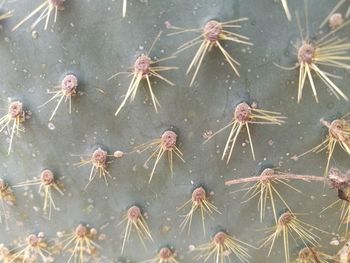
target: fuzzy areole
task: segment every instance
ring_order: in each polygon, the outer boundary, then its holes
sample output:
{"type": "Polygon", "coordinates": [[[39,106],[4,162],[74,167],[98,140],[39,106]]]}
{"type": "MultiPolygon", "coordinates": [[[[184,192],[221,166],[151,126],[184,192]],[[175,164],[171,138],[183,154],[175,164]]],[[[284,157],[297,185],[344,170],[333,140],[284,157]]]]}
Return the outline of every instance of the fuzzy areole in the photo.
{"type": "Polygon", "coordinates": [[[61,87],[63,91],[65,96],[75,96],[77,91],[76,92],[78,84],[78,80],[76,76],[72,74],[67,74],[63,79],[61,85],[61,87]]]}
{"type": "Polygon", "coordinates": [[[334,30],[335,29],[341,26],[342,24],[343,26],[344,20],[343,15],[340,13],[334,13],[329,19],[329,24],[330,28],[334,30]]]}
{"type": "Polygon", "coordinates": [[[49,0],[49,3],[56,7],[62,7],[64,3],[66,0],[49,0]]]}
{"type": "Polygon", "coordinates": [[[330,123],[330,126],[327,122],[323,122],[329,129],[329,135],[335,139],[343,142],[350,145],[350,137],[346,132],[344,129],[345,129],[346,121],[338,119],[336,119],[330,123]]]}
{"type": "Polygon", "coordinates": [[[30,234],[26,239],[28,245],[32,247],[36,247],[39,244],[40,240],[35,234],[30,234]]]}
{"type": "Polygon", "coordinates": [[[223,246],[225,243],[225,242],[227,235],[225,232],[221,231],[217,233],[216,233],[213,238],[214,242],[218,245],[219,245],[223,246]]]}
{"type": "Polygon", "coordinates": [[[151,59],[147,56],[143,54],[137,58],[134,65],[134,69],[136,74],[142,74],[142,77],[145,77],[149,75],[150,71],[151,59]]]}
{"type": "Polygon", "coordinates": [[[97,167],[105,167],[107,162],[107,151],[105,151],[100,148],[97,148],[93,153],[91,158],[92,162],[93,165],[97,167]]]}
{"type": "Polygon", "coordinates": [[[88,231],[87,227],[81,224],[80,224],[76,227],[75,232],[75,233],[79,238],[83,238],[87,236],[88,232],[88,231]]]}
{"type": "Polygon", "coordinates": [[[280,216],[278,220],[278,224],[282,226],[287,226],[295,217],[294,215],[289,212],[286,212],[284,213],[280,216]]]}
{"type": "Polygon", "coordinates": [[[250,121],[251,109],[251,108],[247,103],[243,102],[243,103],[238,104],[235,109],[234,114],[234,119],[241,123],[245,123],[250,121]]]}
{"type": "Polygon", "coordinates": [[[23,103],[19,101],[12,101],[9,106],[8,111],[12,119],[14,119],[21,116],[23,113],[23,103]]]}
{"type": "Polygon", "coordinates": [[[129,208],[127,212],[128,219],[132,221],[135,221],[139,219],[141,215],[141,209],[137,206],[133,206],[129,208]]]}
{"type": "Polygon", "coordinates": [[[54,183],[54,175],[52,171],[48,169],[44,169],[46,170],[42,171],[40,177],[42,184],[48,186],[54,183]]]}
{"type": "Polygon", "coordinates": [[[161,143],[165,150],[172,150],[176,145],[177,139],[177,135],[174,131],[168,130],[163,133],[161,137],[161,143]]]}
{"type": "Polygon", "coordinates": [[[203,29],[203,33],[206,39],[210,41],[211,42],[215,42],[219,40],[219,37],[222,32],[223,28],[220,22],[214,20],[210,20],[212,21],[207,22],[204,27],[203,29]]]}
{"type": "Polygon", "coordinates": [[[164,247],[160,249],[159,254],[159,258],[162,260],[167,260],[171,258],[172,256],[173,258],[173,252],[168,247],[164,247]]]}
{"type": "Polygon", "coordinates": [[[312,44],[304,42],[299,48],[298,51],[298,60],[300,64],[303,63],[311,64],[313,62],[315,51],[315,49],[312,44]]]}
{"type": "Polygon", "coordinates": [[[203,187],[199,187],[195,189],[194,189],[192,193],[192,201],[196,203],[197,204],[203,202],[205,199],[206,201],[206,192],[204,188],[203,187]]]}

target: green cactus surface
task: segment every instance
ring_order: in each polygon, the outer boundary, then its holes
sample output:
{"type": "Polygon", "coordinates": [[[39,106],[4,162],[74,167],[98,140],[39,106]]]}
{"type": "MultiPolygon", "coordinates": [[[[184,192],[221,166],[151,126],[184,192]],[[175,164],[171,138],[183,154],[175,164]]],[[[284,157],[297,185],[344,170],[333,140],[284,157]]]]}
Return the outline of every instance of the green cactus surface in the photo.
{"type": "MultiPolygon", "coordinates": [[[[289,261],[302,263],[347,262],[323,254],[324,261],[296,261],[299,250],[308,244],[327,255],[335,256],[349,238],[346,225],[341,222],[341,201],[324,176],[335,166],[345,173],[350,167],[346,146],[336,146],[327,166],[328,149],[297,157],[323,142],[329,132],[325,124],[350,113],[349,102],[344,99],[350,96],[349,66],[329,67],[323,63],[318,67],[340,77],[331,79],[345,95],[337,99],[317,73],[312,73],[318,101],[314,97],[308,77],[298,104],[299,67],[288,71],[281,67],[294,67],[298,62],[298,47],[302,44],[298,24],[298,16],[304,37],[314,43],[332,30],[325,20],[330,13],[343,13],[343,25],[329,35],[349,44],[348,2],[336,0],[288,0],[288,10],[283,8],[287,1],[272,0],[67,0],[62,2],[55,0],[6,0],[0,8],[0,104],[3,129],[0,135],[0,155],[1,167],[0,198],[2,202],[0,232],[0,262],[32,262],[16,254],[28,243],[43,251],[33,262],[109,262],[146,262],[156,263],[225,262],[278,263],[286,261],[282,235],[276,240],[271,253],[262,244],[279,216],[290,209],[298,219],[307,224],[305,228],[318,236],[313,244],[305,243],[295,234],[289,240],[289,261]],[[287,174],[318,176],[319,180],[291,180],[275,183],[275,208],[267,198],[264,217],[258,210],[258,196],[246,201],[253,192],[244,195],[252,184],[224,185],[231,179],[259,176],[266,167],[287,174]],[[225,29],[240,35],[231,35],[231,41],[219,39],[223,49],[234,58],[235,72],[217,45],[208,47],[202,62],[199,57],[190,72],[185,74],[201,44],[178,51],[181,45],[201,35],[204,25],[211,20],[222,22],[247,18],[225,29]],[[276,125],[249,123],[249,135],[244,124],[229,158],[223,155],[231,127],[210,137],[233,120],[235,108],[241,102],[247,103],[260,121],[276,125]],[[231,252],[229,247],[217,261],[203,253],[203,244],[223,244],[225,235],[230,235],[230,245],[241,252],[231,252]],[[162,61],[150,65],[156,73],[149,74],[149,61],[143,61],[135,67],[135,62],[142,53],[152,61],[162,61]],[[13,101],[22,102],[23,110],[18,114],[7,112],[13,101]],[[191,218],[186,216],[193,208],[192,197],[207,203],[197,206],[191,218]],[[40,7],[40,11],[19,25],[32,11],[40,7]],[[120,111],[114,116],[126,95],[130,97],[120,111]],[[75,242],[85,247],[83,260],[75,242]],[[200,30],[174,34],[179,28],[200,30]],[[127,93],[133,80],[141,82],[127,93]],[[172,131],[168,137],[162,136],[165,131],[172,131]],[[331,11],[338,3],[342,3],[336,11],[331,11]],[[197,66],[198,72],[190,87],[197,66]],[[150,76],[148,84],[145,76],[150,76]]],[[[337,59],[350,66],[347,49],[337,59]]]]}

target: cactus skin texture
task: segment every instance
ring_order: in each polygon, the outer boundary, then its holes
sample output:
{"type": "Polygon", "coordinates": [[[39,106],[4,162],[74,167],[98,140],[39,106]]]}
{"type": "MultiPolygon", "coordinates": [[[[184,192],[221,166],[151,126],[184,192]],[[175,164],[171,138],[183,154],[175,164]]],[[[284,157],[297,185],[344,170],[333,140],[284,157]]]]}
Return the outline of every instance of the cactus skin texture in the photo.
{"type": "MultiPolygon", "coordinates": [[[[5,127],[0,134],[1,177],[14,195],[10,203],[3,197],[2,222],[0,226],[0,262],[11,262],[11,256],[27,244],[26,238],[45,234],[45,244],[40,244],[45,256],[58,262],[73,262],[82,249],[73,250],[76,243],[67,244],[72,238],[77,241],[75,229],[80,225],[95,231],[84,237],[84,260],[91,262],[204,262],[206,253],[198,248],[211,244],[216,233],[226,233],[235,241],[240,241],[245,250],[240,253],[219,253],[219,260],[238,262],[285,262],[286,254],[291,263],[310,254],[297,254],[305,246],[300,239],[289,242],[288,254],[284,249],[282,235],[277,238],[269,256],[270,242],[264,247],[258,242],[272,234],[278,218],[286,212],[295,214],[298,219],[322,230],[313,232],[319,237],[312,247],[327,262],[344,244],[334,247],[329,245],[333,232],[345,236],[349,222],[340,222],[341,205],[348,209],[344,186],[322,187],[322,182],[298,180],[273,180],[274,208],[268,194],[259,204],[259,196],[253,198],[256,187],[246,194],[254,184],[224,185],[227,180],[261,175],[265,168],[272,168],[278,176],[287,173],[324,177],[324,172],[337,166],[345,175],[350,168],[348,151],[337,145],[328,163],[328,150],[295,158],[327,139],[328,127],[320,122],[320,118],[331,124],[334,119],[348,118],[349,102],[336,99],[319,78],[314,78],[319,104],[315,100],[310,84],[306,78],[302,100],[297,104],[299,70],[289,71],[279,68],[275,64],[293,67],[298,60],[296,49],[301,43],[295,15],[297,10],[304,31],[302,35],[317,39],[330,32],[329,22],[322,23],[339,1],[335,0],[307,0],[308,27],[305,26],[305,0],[282,1],[266,0],[120,0],[110,1],[66,0],[56,9],[51,10],[50,18],[38,18],[45,8],[16,28],[17,24],[40,6],[58,2],[51,0],[5,1],[0,11],[0,102],[1,116],[7,115],[10,102],[22,102],[26,114],[21,115],[20,130],[11,136],[12,125],[5,127]],[[216,45],[207,51],[191,86],[193,72],[185,74],[198,49],[198,45],[176,53],[181,44],[201,35],[197,31],[169,36],[173,27],[202,29],[207,22],[212,20],[223,22],[241,18],[248,18],[230,31],[249,38],[251,46],[223,40],[219,43],[238,63],[239,78],[216,45]],[[236,106],[243,102],[286,117],[275,125],[249,123],[250,140],[245,127],[239,133],[229,163],[226,156],[221,160],[231,129],[210,138],[216,132],[230,123],[236,106]],[[135,61],[149,50],[159,32],[163,32],[149,54],[152,61],[171,58],[151,66],[173,68],[158,73],[176,86],[153,76],[149,78],[155,96],[159,102],[156,113],[146,79],[141,79],[132,103],[128,100],[116,118],[115,113],[129,88],[135,61]],[[169,128],[176,133],[176,146],[184,156],[173,155],[171,165],[167,150],[159,161],[155,155],[146,168],[144,164],[156,148],[140,153],[138,146],[160,138],[169,128]],[[182,223],[193,205],[181,206],[191,199],[193,191],[202,186],[211,211],[202,217],[200,208],[193,212],[191,222],[182,223]],[[41,186],[40,175],[46,168],[53,172],[59,191],[52,189],[48,198],[45,202],[45,184],[41,186]],[[106,152],[106,162],[91,172],[93,162],[79,167],[80,156],[87,161],[98,148],[106,152]],[[143,222],[127,229],[126,212],[132,206],[139,207],[143,222]],[[62,80],[71,74],[76,77],[77,85],[72,93],[62,90],[62,80]],[[14,187],[33,180],[39,184],[14,187]],[[118,71],[129,73],[109,80],[118,71]],[[56,95],[61,90],[57,98],[39,107],[56,95]],[[254,161],[250,141],[254,144],[254,161]],[[127,11],[123,18],[123,3],[127,11]],[[139,232],[134,227],[146,227],[139,232]],[[289,207],[278,197],[278,192],[289,207]],[[271,232],[257,231],[269,228],[271,232]],[[291,21],[286,16],[290,11],[291,21]],[[287,3],[288,11],[282,6],[287,3]]],[[[333,68],[327,72],[341,77],[332,79],[346,96],[350,96],[350,83],[348,70],[333,68]]],[[[334,34],[341,40],[350,34],[350,27],[346,25],[334,34]]],[[[345,24],[348,1],[335,13],[342,13],[345,24]]],[[[211,256],[206,262],[214,262],[211,256]]],[[[40,254],[37,261],[42,262],[40,254]]]]}

